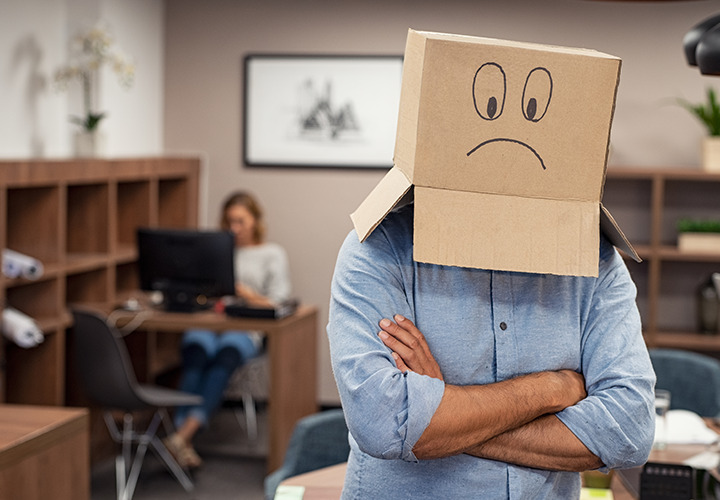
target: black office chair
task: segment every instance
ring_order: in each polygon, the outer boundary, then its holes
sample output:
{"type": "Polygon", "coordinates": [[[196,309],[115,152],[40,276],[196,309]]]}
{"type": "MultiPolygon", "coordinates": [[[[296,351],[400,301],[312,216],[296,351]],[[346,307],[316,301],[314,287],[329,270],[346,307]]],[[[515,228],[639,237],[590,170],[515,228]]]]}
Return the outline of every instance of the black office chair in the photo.
{"type": "Polygon", "coordinates": [[[315,470],[347,461],[350,450],[348,438],[348,430],[342,409],[332,409],[306,416],[297,422],[290,439],[283,463],[281,467],[267,476],[264,482],[265,500],[272,500],[279,485],[284,479],[315,470]]]}
{"type": "Polygon", "coordinates": [[[112,439],[121,445],[121,450],[116,459],[117,500],[128,500],[132,498],[145,455],[148,448],[152,449],[186,491],[193,491],[193,483],[156,434],[162,422],[167,434],[172,433],[172,423],[166,409],[170,407],[202,404],[202,397],[154,385],[138,384],[126,346],[119,332],[106,322],[106,318],[92,311],[74,308],[72,312],[74,320],[72,331],[78,377],[87,397],[102,408],[104,419],[112,439]],[[133,412],[141,410],[154,410],[153,417],[144,432],[136,432],[133,423],[133,412]],[[123,422],[121,430],[112,415],[113,410],[123,412],[123,422]],[[137,445],[133,458],[132,445],[137,445]]]}

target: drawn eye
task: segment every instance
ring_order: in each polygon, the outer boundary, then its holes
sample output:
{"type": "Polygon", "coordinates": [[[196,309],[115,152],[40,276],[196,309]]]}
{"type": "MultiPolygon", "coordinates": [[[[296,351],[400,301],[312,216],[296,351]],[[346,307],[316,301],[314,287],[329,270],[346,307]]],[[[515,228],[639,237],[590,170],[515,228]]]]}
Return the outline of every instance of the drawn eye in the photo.
{"type": "Polygon", "coordinates": [[[523,93],[522,105],[525,118],[530,121],[537,122],[543,118],[548,108],[552,94],[552,79],[549,71],[544,68],[539,67],[532,70],[527,77],[523,93]]]}
{"type": "Polygon", "coordinates": [[[502,114],[505,102],[506,86],[506,77],[502,68],[497,63],[485,63],[476,72],[473,82],[473,100],[476,111],[484,120],[495,120],[502,114]]]}

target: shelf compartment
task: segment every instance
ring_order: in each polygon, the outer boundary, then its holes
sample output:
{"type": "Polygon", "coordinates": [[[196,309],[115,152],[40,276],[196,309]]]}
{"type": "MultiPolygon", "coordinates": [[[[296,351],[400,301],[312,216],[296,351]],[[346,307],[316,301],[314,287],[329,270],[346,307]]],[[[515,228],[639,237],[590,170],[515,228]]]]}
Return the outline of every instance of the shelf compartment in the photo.
{"type": "Polygon", "coordinates": [[[117,266],[115,292],[116,296],[124,299],[129,297],[133,292],[137,292],[140,286],[139,280],[138,267],[137,262],[132,262],[130,263],[122,264],[117,266]]]}
{"type": "Polygon", "coordinates": [[[657,312],[657,330],[662,331],[686,331],[690,332],[697,331],[696,314],[696,291],[707,279],[710,274],[720,271],[720,263],[714,262],[690,261],[666,261],[661,264],[662,268],[660,282],[657,312]]]}
{"type": "MultiPolygon", "coordinates": [[[[714,181],[709,178],[702,182],[687,180],[674,180],[670,182],[665,181],[664,211],[661,238],[660,242],[666,245],[677,245],[677,222],[681,219],[685,218],[702,219],[718,219],[720,212],[720,181],[714,181]]],[[[720,258],[716,253],[715,258],[720,258]]]]}
{"type": "Polygon", "coordinates": [[[109,273],[107,267],[103,269],[68,275],[66,281],[66,303],[106,302],[112,300],[109,294],[109,273]]]}
{"type": "Polygon", "coordinates": [[[648,246],[651,241],[652,218],[651,213],[647,208],[651,206],[652,186],[652,179],[631,179],[608,177],[605,184],[603,196],[603,204],[611,213],[629,240],[638,251],[638,247],[648,246]]]}
{"type": "Polygon", "coordinates": [[[8,248],[30,256],[39,260],[45,265],[61,262],[61,232],[65,226],[64,222],[64,211],[60,209],[60,188],[56,186],[49,187],[15,188],[7,190],[7,224],[5,241],[8,248]]]}
{"type": "Polygon", "coordinates": [[[21,348],[11,343],[6,343],[6,399],[8,403],[36,404],[49,405],[63,405],[65,388],[65,367],[64,363],[65,345],[65,337],[64,330],[58,330],[53,332],[46,332],[44,341],[36,347],[28,349],[21,348]],[[42,378],[34,374],[45,374],[42,378]]]}
{"type": "Polygon", "coordinates": [[[182,228],[196,225],[195,215],[189,213],[189,208],[197,205],[190,200],[190,187],[186,179],[161,179],[158,183],[158,226],[169,228],[182,228]]]}
{"type": "Polygon", "coordinates": [[[6,290],[6,298],[8,306],[12,307],[33,318],[52,317],[60,315],[63,309],[61,306],[59,283],[59,279],[52,279],[48,280],[29,282],[15,286],[6,290]]]}
{"type": "Polygon", "coordinates": [[[150,181],[140,181],[136,182],[122,182],[117,184],[117,232],[115,240],[118,246],[136,246],[136,232],[137,228],[147,226],[152,224],[153,218],[151,207],[151,188],[150,181]]]}
{"type": "Polygon", "coordinates": [[[68,185],[67,194],[67,228],[66,249],[67,253],[109,253],[109,189],[107,184],[68,185]]]}

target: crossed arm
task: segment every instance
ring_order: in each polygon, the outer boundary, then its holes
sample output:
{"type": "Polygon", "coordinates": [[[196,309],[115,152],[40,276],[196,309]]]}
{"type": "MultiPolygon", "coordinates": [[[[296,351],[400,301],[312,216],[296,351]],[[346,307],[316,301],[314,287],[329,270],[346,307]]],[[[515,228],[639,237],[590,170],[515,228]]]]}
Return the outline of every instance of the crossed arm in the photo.
{"type": "MultiPolygon", "coordinates": [[[[446,384],[444,395],[430,423],[413,448],[415,455],[421,459],[439,458],[462,453],[539,469],[580,471],[601,467],[603,463],[553,414],[578,402],[587,396],[582,375],[570,370],[560,370],[535,373],[487,385],[461,386],[446,384]]],[[[409,370],[443,380],[442,373],[422,334],[409,319],[396,315],[395,322],[385,319],[381,321],[379,335],[385,345],[390,349],[399,369],[404,372],[409,370]]]]}

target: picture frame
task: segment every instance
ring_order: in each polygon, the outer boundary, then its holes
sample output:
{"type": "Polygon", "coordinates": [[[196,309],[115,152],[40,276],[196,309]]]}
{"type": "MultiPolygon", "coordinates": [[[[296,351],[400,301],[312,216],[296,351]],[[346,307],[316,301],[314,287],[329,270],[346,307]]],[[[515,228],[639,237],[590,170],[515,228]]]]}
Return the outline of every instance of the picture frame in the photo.
{"type": "Polygon", "coordinates": [[[244,102],[243,159],[246,166],[278,166],[342,168],[391,168],[392,164],[402,77],[402,55],[311,55],[247,54],[244,59],[244,102]]]}

